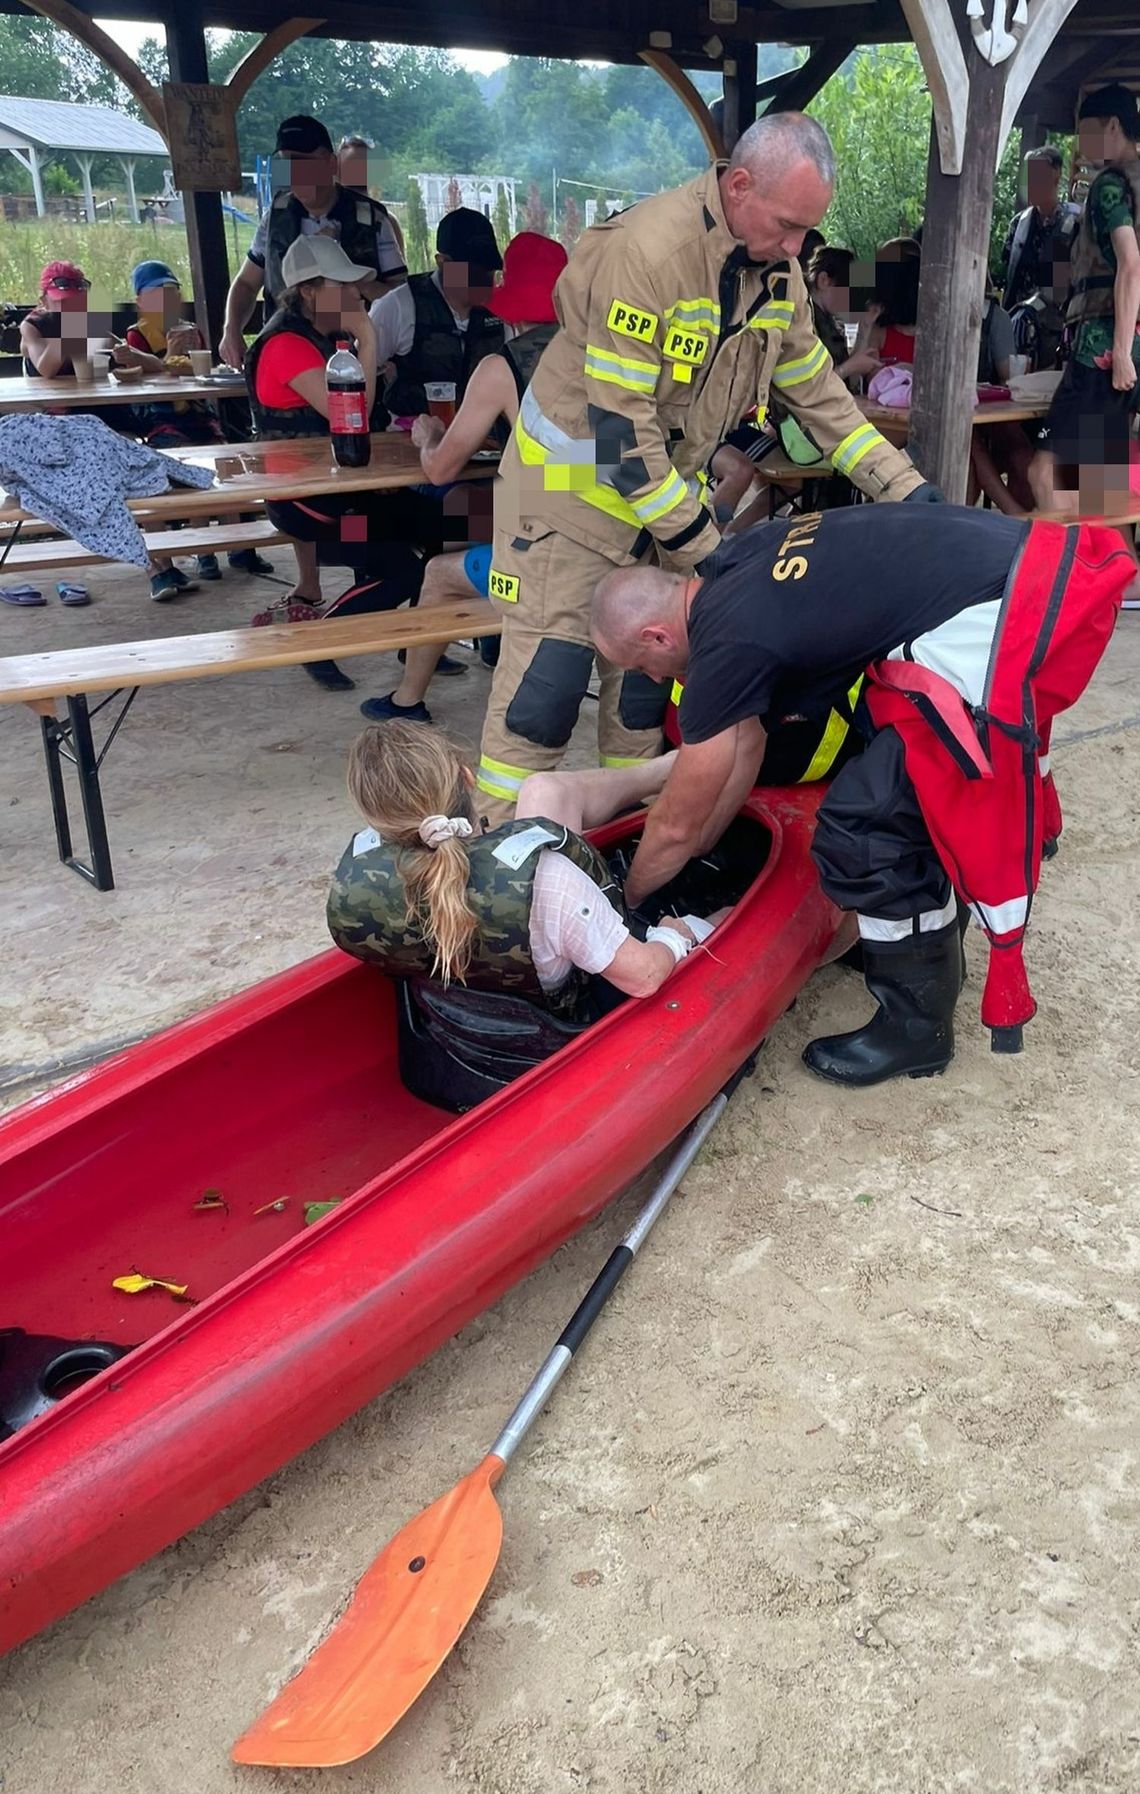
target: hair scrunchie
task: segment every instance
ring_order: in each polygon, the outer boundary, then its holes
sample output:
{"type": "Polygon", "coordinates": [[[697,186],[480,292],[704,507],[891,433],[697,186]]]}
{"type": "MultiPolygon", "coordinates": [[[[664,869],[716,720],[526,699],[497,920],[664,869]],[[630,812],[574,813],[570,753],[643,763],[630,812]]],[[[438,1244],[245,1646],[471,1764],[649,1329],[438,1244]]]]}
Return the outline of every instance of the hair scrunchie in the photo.
{"type": "Polygon", "coordinates": [[[439,814],[433,814],[424,818],[418,829],[419,836],[426,846],[433,849],[437,848],[450,838],[471,836],[473,832],[472,824],[464,817],[450,817],[439,814]]]}

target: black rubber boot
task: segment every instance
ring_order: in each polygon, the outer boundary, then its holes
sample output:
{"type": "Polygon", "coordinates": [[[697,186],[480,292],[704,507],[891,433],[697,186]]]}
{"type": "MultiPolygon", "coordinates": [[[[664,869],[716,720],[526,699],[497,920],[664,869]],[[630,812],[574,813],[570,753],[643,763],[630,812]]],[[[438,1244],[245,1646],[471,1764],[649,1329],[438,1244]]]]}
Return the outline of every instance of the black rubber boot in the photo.
{"type": "Polygon", "coordinates": [[[934,1075],[946,1069],[954,1054],[953,1015],[962,983],[963,957],[958,919],[939,930],[888,942],[862,941],[867,987],[880,1005],[874,1017],[861,1029],[841,1035],[816,1039],[804,1051],[803,1060],[810,1070],[829,1081],[852,1087],[866,1087],[903,1074],[913,1077],[934,1075]]]}
{"type": "Polygon", "coordinates": [[[330,691],[347,691],[355,689],[355,682],[341,671],[335,661],[329,660],[303,663],[305,672],[321,687],[330,691]]]}

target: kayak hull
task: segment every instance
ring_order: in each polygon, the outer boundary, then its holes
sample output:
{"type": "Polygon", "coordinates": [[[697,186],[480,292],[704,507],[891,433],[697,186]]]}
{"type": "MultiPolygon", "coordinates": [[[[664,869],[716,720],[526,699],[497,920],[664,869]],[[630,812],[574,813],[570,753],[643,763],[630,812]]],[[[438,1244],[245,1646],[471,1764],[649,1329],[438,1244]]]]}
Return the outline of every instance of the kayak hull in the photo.
{"type": "MultiPolygon", "coordinates": [[[[834,953],[842,918],[820,893],[808,852],[820,791],[756,792],[742,812],[772,832],[765,869],[706,951],[690,957],[654,998],[628,1003],[471,1113],[451,1119],[394,1090],[393,987],[373,970],[332,951],[265,982],[79,1076],[0,1121],[0,1216],[13,1272],[0,1271],[1,1319],[36,1332],[124,1342],[136,1348],[0,1444],[0,1651],[9,1649],[209,1517],[381,1393],[555,1250],[660,1153],[756,1048],[815,967],[834,953]],[[113,1276],[135,1270],[181,1280],[189,1263],[191,1307],[160,1290],[132,1297],[112,1291],[113,1276]],[[347,1199],[313,1227],[299,1227],[300,1203],[338,1188],[347,1199]],[[281,1209],[254,1212],[287,1185],[302,1137],[310,1160],[281,1209]],[[376,1176],[366,1170],[378,1114],[393,1161],[376,1176]],[[194,1204],[212,1180],[220,1186],[226,1210],[194,1204]],[[149,1226],[151,1260],[162,1242],[160,1265],[132,1256],[149,1226]],[[142,1315],[153,1332],[136,1346],[142,1315]]],[[[594,836],[604,844],[621,836],[613,824],[594,836]]]]}

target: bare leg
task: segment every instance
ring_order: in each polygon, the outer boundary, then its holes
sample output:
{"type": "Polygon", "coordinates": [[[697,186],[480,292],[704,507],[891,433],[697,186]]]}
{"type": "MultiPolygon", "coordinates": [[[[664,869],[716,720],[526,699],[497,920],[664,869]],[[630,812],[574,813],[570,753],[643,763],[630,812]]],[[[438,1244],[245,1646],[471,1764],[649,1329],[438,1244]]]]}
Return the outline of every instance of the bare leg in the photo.
{"type": "Polygon", "coordinates": [[[322,596],[317,556],[317,546],[315,542],[293,538],[292,542],[297,564],[297,579],[294,587],[288,596],[290,601],[318,604],[322,603],[322,596]]]}
{"type": "Polygon", "coordinates": [[[1076,509],[1076,494],[1058,488],[1056,477],[1057,468],[1055,458],[1049,450],[1040,450],[1034,455],[1028,470],[1029,483],[1037,508],[1045,510],[1076,509]]]}
{"type": "Polygon", "coordinates": [[[987,443],[976,432],[971,447],[971,474],[994,508],[1009,516],[1020,516],[1024,514],[1002,479],[999,469],[987,443]]]}
{"type": "Polygon", "coordinates": [[[536,773],[524,781],[517,801],[516,818],[544,816],[579,832],[610,820],[622,810],[644,803],[661,792],[676,759],[675,751],[622,768],[592,769],[536,773]]]}
{"type": "MultiPolygon", "coordinates": [[[[464,553],[453,553],[434,557],[425,567],[419,601],[420,610],[431,606],[481,596],[464,573],[464,553]]],[[[426,643],[408,649],[403,677],[399,685],[391,695],[393,703],[401,707],[408,707],[422,702],[436,667],[445,650],[446,644],[426,643]]]]}

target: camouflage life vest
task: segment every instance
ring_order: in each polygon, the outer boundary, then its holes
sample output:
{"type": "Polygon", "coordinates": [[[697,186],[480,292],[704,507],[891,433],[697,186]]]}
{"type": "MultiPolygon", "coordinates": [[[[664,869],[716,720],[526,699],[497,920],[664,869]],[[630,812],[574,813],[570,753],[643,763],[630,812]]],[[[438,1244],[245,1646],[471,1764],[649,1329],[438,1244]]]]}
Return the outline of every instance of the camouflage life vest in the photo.
{"type": "MultiPolygon", "coordinates": [[[[555,993],[544,992],[532,960],[529,928],[535,873],[544,847],[565,855],[597,884],[616,911],[626,915],[620,889],[604,860],[588,842],[560,824],[538,817],[508,822],[466,842],[469,860],[468,898],[479,924],[472,960],[464,981],[469,988],[518,994],[542,1003],[555,1014],[572,1014],[587,982],[577,969],[555,993]]],[[[349,844],[334,875],[327,906],[327,921],[332,938],[342,950],[397,977],[430,976],[435,954],[409,910],[400,865],[402,850],[384,843],[374,829],[364,829],[349,844]]]]}
{"type": "Polygon", "coordinates": [[[1113,316],[1116,269],[1102,251],[1094,224],[1094,198],[1098,183],[1109,176],[1123,176],[1128,189],[1133,222],[1140,243],[1140,159],[1104,169],[1090,188],[1083,217],[1072,256],[1072,287],[1066,315],[1067,324],[1072,325],[1087,319],[1113,316]]]}

